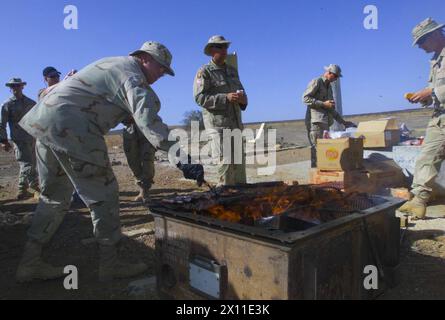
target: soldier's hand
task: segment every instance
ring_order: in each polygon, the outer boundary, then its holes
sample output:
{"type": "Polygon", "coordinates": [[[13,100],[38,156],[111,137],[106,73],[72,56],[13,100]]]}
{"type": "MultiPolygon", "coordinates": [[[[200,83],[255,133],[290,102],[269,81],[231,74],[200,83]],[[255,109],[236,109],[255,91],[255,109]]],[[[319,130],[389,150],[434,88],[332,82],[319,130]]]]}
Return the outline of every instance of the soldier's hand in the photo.
{"type": "Polygon", "coordinates": [[[424,89],[415,93],[414,94],[409,101],[412,103],[416,103],[428,101],[431,98],[432,94],[432,90],[431,88],[428,88],[424,89]]]}
{"type": "Polygon", "coordinates": [[[240,94],[236,93],[228,93],[227,96],[227,100],[232,103],[238,103],[240,99],[240,94]]]}
{"type": "Polygon", "coordinates": [[[240,92],[242,93],[238,93],[239,97],[238,103],[243,105],[247,105],[248,103],[247,97],[244,92],[240,92]]]}
{"type": "Polygon", "coordinates": [[[63,80],[66,80],[76,74],[78,71],[74,69],[71,70],[71,71],[66,74],[63,80]]]}
{"type": "Polygon", "coordinates": [[[5,152],[9,152],[12,148],[12,146],[8,143],[10,142],[3,142],[2,144],[1,142],[1,146],[5,152]]]}
{"type": "Polygon", "coordinates": [[[330,109],[330,108],[334,109],[335,107],[335,101],[331,100],[327,100],[329,101],[325,101],[323,104],[326,108],[330,109]]]}

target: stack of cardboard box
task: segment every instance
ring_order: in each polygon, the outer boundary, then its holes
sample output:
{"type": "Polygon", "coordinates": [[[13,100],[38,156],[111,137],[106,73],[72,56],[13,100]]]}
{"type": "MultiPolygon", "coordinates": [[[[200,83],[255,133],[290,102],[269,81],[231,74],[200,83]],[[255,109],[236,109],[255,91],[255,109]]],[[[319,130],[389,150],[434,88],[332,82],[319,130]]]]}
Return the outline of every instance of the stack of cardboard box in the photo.
{"type": "Polygon", "coordinates": [[[357,184],[363,184],[362,188],[367,186],[366,179],[366,175],[363,170],[363,138],[342,138],[338,139],[319,139],[317,142],[317,168],[311,169],[310,176],[310,184],[331,184],[345,190],[347,192],[352,191],[357,188],[357,184]]]}
{"type": "Polygon", "coordinates": [[[400,141],[400,134],[394,119],[384,119],[386,120],[365,122],[359,124],[355,138],[327,139],[319,139],[317,143],[317,168],[311,169],[310,176],[310,184],[331,184],[340,187],[346,192],[357,192],[376,193],[385,188],[404,187],[406,184],[405,177],[401,168],[391,159],[378,161],[369,159],[363,159],[363,148],[386,148],[391,147],[400,141]]]}

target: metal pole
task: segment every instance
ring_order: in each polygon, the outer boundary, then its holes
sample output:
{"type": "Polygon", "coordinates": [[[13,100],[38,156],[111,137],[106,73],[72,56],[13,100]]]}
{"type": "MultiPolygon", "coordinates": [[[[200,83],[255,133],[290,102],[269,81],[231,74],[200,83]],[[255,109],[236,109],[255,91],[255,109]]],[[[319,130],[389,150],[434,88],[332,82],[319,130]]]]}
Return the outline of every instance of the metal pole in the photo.
{"type": "MultiPolygon", "coordinates": [[[[342,116],[343,116],[342,105],[341,86],[341,82],[339,77],[337,80],[332,83],[331,84],[334,99],[336,106],[336,111],[342,116]]],[[[341,124],[334,120],[334,124],[331,126],[330,130],[335,131],[344,131],[345,127],[341,124]]]]}

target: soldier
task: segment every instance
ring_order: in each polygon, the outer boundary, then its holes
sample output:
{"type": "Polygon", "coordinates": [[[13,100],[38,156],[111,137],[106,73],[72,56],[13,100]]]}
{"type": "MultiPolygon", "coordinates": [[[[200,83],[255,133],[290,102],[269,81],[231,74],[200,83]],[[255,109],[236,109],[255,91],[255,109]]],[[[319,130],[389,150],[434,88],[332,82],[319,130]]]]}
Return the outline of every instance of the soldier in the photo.
{"type": "Polygon", "coordinates": [[[60,82],[60,75],[62,74],[53,67],[46,67],[43,71],[43,75],[45,83],[47,84],[47,88],[41,89],[40,89],[38,93],[38,97],[39,101],[47,94],[48,90],[48,89],[57,84],[60,82]]]}
{"type": "Polygon", "coordinates": [[[126,126],[123,131],[123,145],[128,164],[136,180],[136,183],[140,190],[139,194],[133,201],[141,201],[145,203],[148,202],[149,192],[154,182],[155,169],[154,164],[156,150],[145,137],[135,124],[133,119],[130,117],[122,123],[126,126]]]}
{"type": "MultiPolygon", "coordinates": [[[[43,73],[44,80],[47,85],[47,87],[39,90],[38,95],[38,99],[39,101],[45,97],[54,87],[56,85],[60,82],[60,77],[61,73],[55,68],[50,66],[44,69],[42,73],[43,73]]],[[[72,197],[72,204],[79,206],[83,205],[83,203],[76,191],[74,191],[72,197]]],[[[65,76],[65,79],[75,74],[77,71],[73,69],[65,76]]]]}
{"type": "Polygon", "coordinates": [[[233,158],[228,161],[222,161],[223,150],[222,145],[222,134],[224,129],[238,129],[243,130],[243,126],[241,116],[241,111],[245,111],[248,104],[248,100],[239,78],[238,71],[233,67],[226,64],[227,50],[230,44],[223,36],[216,35],[211,37],[204,49],[205,54],[212,57],[211,61],[199,69],[194,81],[194,94],[195,100],[203,109],[203,117],[205,128],[210,137],[212,154],[218,164],[211,167],[216,173],[219,184],[230,185],[242,183],[246,183],[244,145],[237,149],[232,140],[231,147],[231,155],[234,155],[234,150],[241,150],[241,161],[236,162],[233,158]]]}
{"type": "MultiPolygon", "coordinates": [[[[38,97],[39,101],[51,91],[54,87],[56,85],[61,82],[60,81],[60,77],[61,73],[56,69],[53,67],[47,67],[43,70],[43,74],[44,80],[47,85],[47,87],[39,90],[38,95],[38,97]]],[[[73,69],[64,77],[63,81],[67,79],[76,73],[77,73],[77,70],[73,69]]]]}
{"type": "Polygon", "coordinates": [[[22,118],[36,103],[31,99],[27,97],[23,94],[23,89],[26,83],[19,78],[13,78],[5,85],[11,89],[13,96],[1,106],[0,140],[1,145],[7,153],[11,148],[10,143],[9,145],[6,129],[7,124],[9,124],[11,139],[14,142],[15,156],[20,166],[18,186],[17,200],[22,200],[32,196],[27,190],[28,186],[32,192],[38,194],[39,189],[37,175],[35,169],[35,161],[34,138],[21,128],[18,124],[22,118]]]}
{"type": "Polygon", "coordinates": [[[325,68],[325,72],[324,75],[311,81],[303,95],[303,103],[307,105],[307,110],[305,120],[306,126],[308,133],[308,137],[311,147],[311,167],[314,168],[317,166],[316,145],[317,139],[322,138],[324,131],[328,131],[333,122],[334,119],[347,127],[352,127],[356,124],[344,120],[341,116],[335,109],[335,103],[332,90],[331,83],[342,77],[340,66],[332,64],[325,68]]]}
{"type": "Polygon", "coordinates": [[[432,119],[428,125],[421,153],[417,159],[415,169],[412,191],[414,198],[403,205],[398,211],[412,215],[413,220],[425,218],[427,205],[431,198],[435,179],[445,158],[445,36],[443,32],[444,24],[439,24],[430,18],[427,18],[415,27],[412,32],[414,40],[413,46],[417,45],[427,53],[434,53],[431,64],[429,83],[428,87],[415,93],[409,100],[413,103],[421,103],[426,106],[433,105],[434,109],[432,119]]]}
{"type": "MultiPolygon", "coordinates": [[[[122,236],[119,215],[119,194],[118,185],[111,166],[104,137],[110,129],[116,126],[129,116],[133,117],[136,125],[155,148],[169,149],[175,142],[168,142],[168,128],[157,114],[160,102],[156,94],[150,86],[165,74],[175,75],[170,66],[172,57],[168,49],[159,42],[145,42],[141,49],[125,57],[104,58],[89,65],[79,72],[54,87],[19,123],[26,131],[37,139],[36,149],[41,183],[41,196],[28,233],[28,241],[16,275],[18,282],[24,282],[39,279],[51,279],[63,276],[63,268],[54,267],[44,262],[41,257],[43,245],[48,243],[58,228],[70,204],[71,195],[75,187],[83,201],[90,209],[93,225],[93,231],[100,249],[99,279],[104,281],[115,278],[129,277],[145,271],[147,267],[144,263],[132,264],[123,263],[118,257],[116,247],[122,236]]],[[[190,172],[199,180],[203,180],[203,170],[201,165],[187,165],[183,166],[179,163],[186,177],[191,177],[190,172]]]]}

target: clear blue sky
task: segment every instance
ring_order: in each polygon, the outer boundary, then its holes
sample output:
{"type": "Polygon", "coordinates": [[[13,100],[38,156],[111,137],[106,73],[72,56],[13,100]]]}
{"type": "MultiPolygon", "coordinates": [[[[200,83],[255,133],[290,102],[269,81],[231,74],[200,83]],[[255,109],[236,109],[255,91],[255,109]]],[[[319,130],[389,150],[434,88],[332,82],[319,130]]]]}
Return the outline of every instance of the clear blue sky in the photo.
{"type": "Polygon", "coordinates": [[[251,0],[225,1],[170,0],[154,1],[127,0],[123,1],[49,0],[0,1],[1,62],[0,67],[0,101],[6,100],[10,93],[3,83],[13,76],[18,76],[29,82],[24,93],[35,99],[38,89],[44,87],[41,71],[46,65],[54,66],[64,73],[73,68],[79,69],[96,60],[107,56],[126,55],[147,40],[155,40],[163,43],[173,52],[173,66],[178,76],[163,78],[153,86],[162,101],[161,115],[168,124],[179,124],[185,111],[197,109],[192,94],[193,78],[198,68],[209,60],[202,51],[210,35],[221,34],[233,42],[230,50],[238,52],[241,78],[250,99],[249,109],[244,114],[244,122],[269,120],[302,119],[306,110],[301,101],[301,95],[309,81],[323,72],[323,66],[333,62],[341,65],[344,73],[342,81],[344,114],[352,114],[413,108],[403,98],[403,93],[426,86],[430,56],[419,49],[411,47],[411,31],[415,24],[430,16],[441,22],[445,22],[444,0],[405,1],[387,0],[370,1],[322,0],[255,1],[251,0]],[[64,16],[63,9],[67,4],[76,5],[79,11],[79,30],[66,31],[63,26],[64,16]],[[379,30],[367,30],[363,27],[364,7],[369,4],[376,5],[379,10],[379,30]]]}

